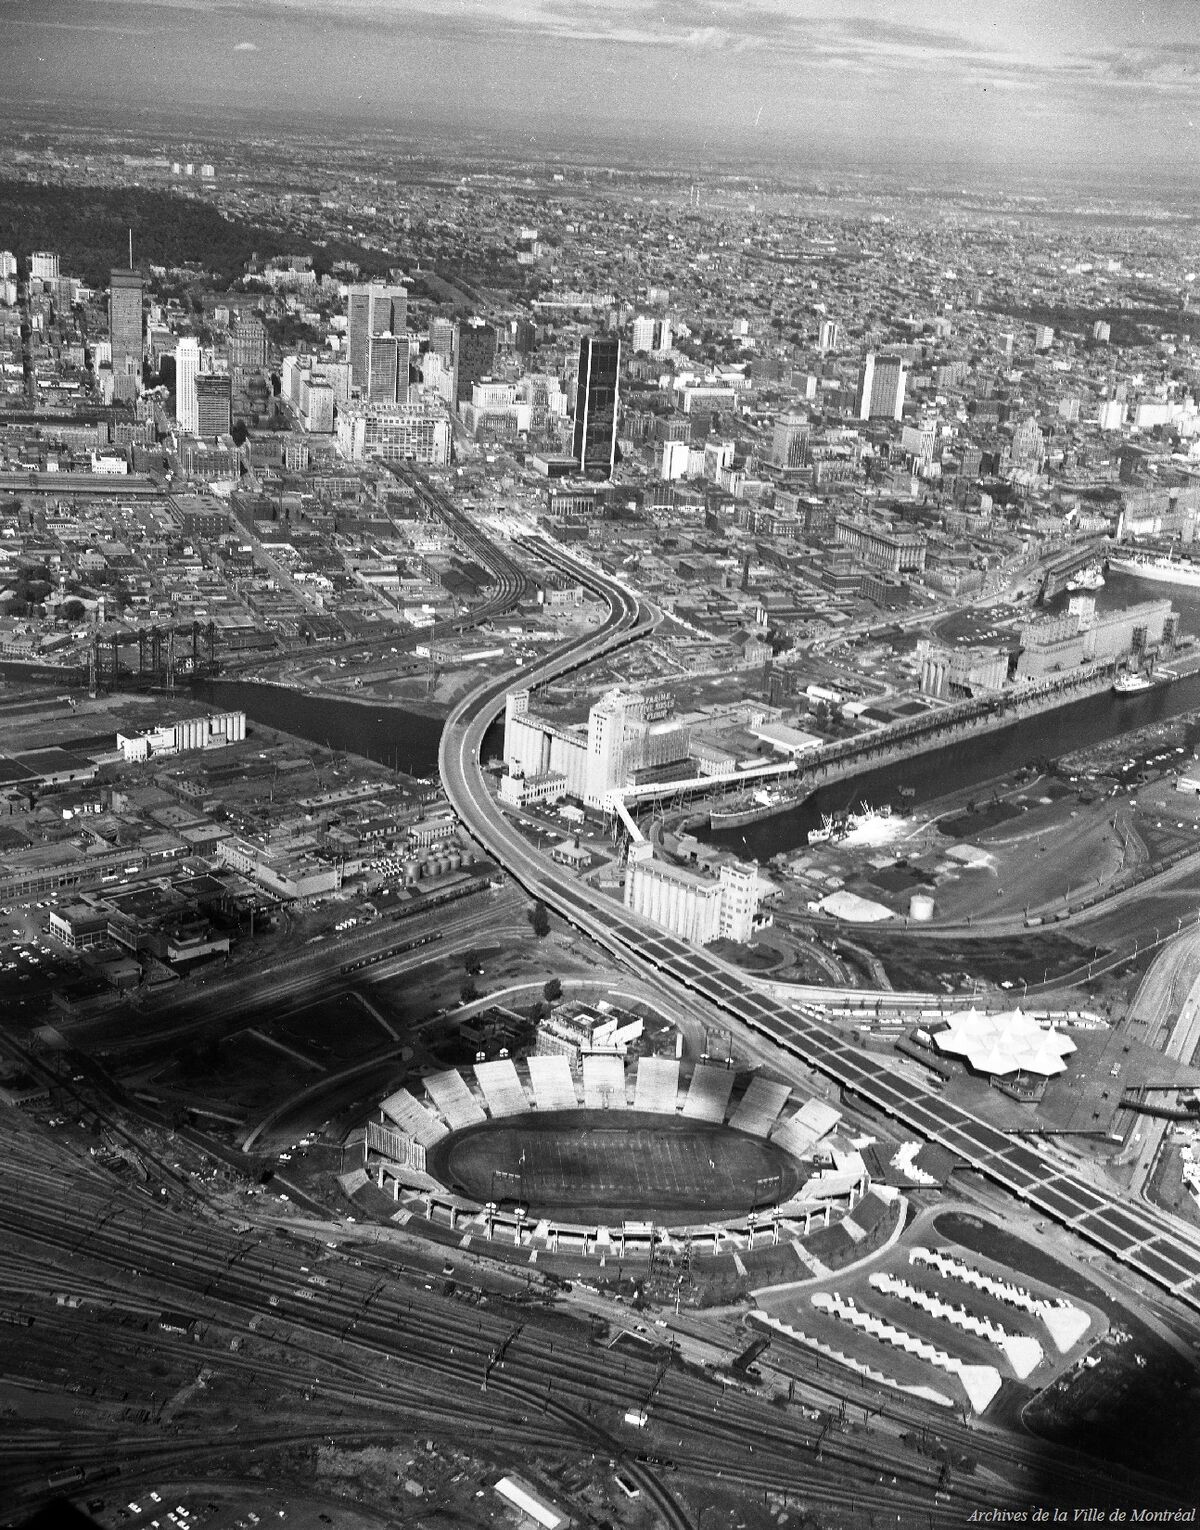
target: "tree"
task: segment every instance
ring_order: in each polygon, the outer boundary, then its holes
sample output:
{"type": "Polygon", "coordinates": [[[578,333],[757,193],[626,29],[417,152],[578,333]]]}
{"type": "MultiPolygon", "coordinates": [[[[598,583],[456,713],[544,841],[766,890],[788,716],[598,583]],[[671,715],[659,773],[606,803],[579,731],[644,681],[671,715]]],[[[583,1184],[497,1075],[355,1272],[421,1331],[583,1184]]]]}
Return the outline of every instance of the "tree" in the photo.
{"type": "Polygon", "coordinates": [[[550,923],[549,914],[545,904],[541,900],[537,900],[534,905],[529,916],[534,935],[542,939],[550,933],[550,923]]]}
{"type": "Polygon", "coordinates": [[[85,615],[86,607],[82,601],[74,598],[63,602],[59,609],[59,614],[64,620],[72,622],[77,621],[85,615]]]}
{"type": "Polygon", "coordinates": [[[463,1004],[469,1004],[480,997],[479,991],[473,979],[469,978],[463,982],[460,988],[460,998],[463,1004]]]}
{"type": "Polygon", "coordinates": [[[563,990],[561,980],[556,976],[551,978],[544,984],[543,991],[544,999],[550,1004],[562,998],[563,990]]]}

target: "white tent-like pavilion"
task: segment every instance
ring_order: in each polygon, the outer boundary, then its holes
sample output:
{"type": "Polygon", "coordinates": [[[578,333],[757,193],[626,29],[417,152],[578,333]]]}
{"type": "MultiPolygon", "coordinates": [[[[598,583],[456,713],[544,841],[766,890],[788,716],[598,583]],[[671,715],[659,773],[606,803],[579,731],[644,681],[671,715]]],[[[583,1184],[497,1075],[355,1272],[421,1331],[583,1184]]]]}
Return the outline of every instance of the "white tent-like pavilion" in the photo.
{"type": "Polygon", "coordinates": [[[1061,1032],[1046,1028],[1020,1008],[1003,1014],[990,1014],[971,1009],[950,1017],[947,1029],[934,1034],[933,1041],[938,1051],[963,1058],[976,1072],[1003,1078],[1016,1074],[1050,1077],[1067,1071],[1065,1058],[1076,1051],[1075,1043],[1061,1032]]]}

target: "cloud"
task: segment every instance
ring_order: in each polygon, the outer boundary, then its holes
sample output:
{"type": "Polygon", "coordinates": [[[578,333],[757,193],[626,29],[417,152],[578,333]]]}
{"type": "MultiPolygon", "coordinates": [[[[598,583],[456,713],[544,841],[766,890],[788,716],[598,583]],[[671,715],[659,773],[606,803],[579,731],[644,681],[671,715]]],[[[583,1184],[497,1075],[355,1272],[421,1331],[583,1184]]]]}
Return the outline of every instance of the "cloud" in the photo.
{"type": "Polygon", "coordinates": [[[1101,70],[1115,80],[1157,85],[1185,85],[1195,83],[1200,73],[1200,54],[1195,45],[1176,43],[1150,48],[1128,48],[1095,57],[1095,61],[1101,70]]]}
{"type": "Polygon", "coordinates": [[[680,40],[683,47],[702,51],[723,49],[730,43],[730,35],[726,29],[712,26],[694,29],[680,40]]]}
{"type": "Polygon", "coordinates": [[[258,45],[249,41],[243,41],[235,45],[233,51],[246,52],[254,52],[258,51],[258,45]]]}

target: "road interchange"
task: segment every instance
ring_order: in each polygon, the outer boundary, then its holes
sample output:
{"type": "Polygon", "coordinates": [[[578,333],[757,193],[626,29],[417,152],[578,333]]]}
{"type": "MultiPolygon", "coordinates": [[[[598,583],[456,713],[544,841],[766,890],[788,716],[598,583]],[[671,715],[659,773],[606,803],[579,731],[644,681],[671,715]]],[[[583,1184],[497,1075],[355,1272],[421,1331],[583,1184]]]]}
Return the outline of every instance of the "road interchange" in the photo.
{"type": "Polygon", "coordinates": [[[1184,1228],[1170,1229],[1145,1204],[1125,1202],[1096,1188],[1049,1157],[909,1077],[897,1079],[883,1059],[855,1048],[838,1029],[822,1020],[820,1007],[831,1002],[873,1009],[877,1002],[914,1011],[942,1009],[944,995],[802,987],[784,1004],[743,972],[655,927],[580,882],[536,852],[507,820],[487,786],[480,762],[484,736],[503,710],[505,694],[516,686],[533,687],[591,663],[652,632],[658,616],[653,607],[619,583],[549,544],[539,544],[539,554],[607,602],[610,614],[597,630],[508,677],[487,681],[460,701],[444,727],[439,754],[440,775],[449,800],[469,833],[530,893],[601,945],[620,962],[655,980],[667,979],[704,998],[756,1040],[770,1042],[785,1073],[795,1061],[813,1067],[849,1093],[921,1137],[937,1143],[1038,1212],[1071,1229],[1094,1246],[1200,1312],[1200,1244],[1184,1228]]]}

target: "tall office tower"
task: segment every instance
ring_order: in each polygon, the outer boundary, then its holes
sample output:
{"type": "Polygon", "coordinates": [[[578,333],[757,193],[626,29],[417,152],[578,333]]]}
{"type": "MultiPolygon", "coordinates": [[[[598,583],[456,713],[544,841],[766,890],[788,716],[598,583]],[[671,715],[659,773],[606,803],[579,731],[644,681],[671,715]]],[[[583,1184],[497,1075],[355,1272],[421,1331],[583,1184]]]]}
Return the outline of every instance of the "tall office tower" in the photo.
{"type": "Polygon", "coordinates": [[[196,403],[196,420],[194,435],[204,439],[228,434],[231,428],[231,380],[229,376],[198,372],[194,380],[196,403]]]}
{"type": "Polygon", "coordinates": [[[407,293],[406,288],[374,283],[349,288],[347,313],[347,345],[353,386],[362,389],[366,387],[369,374],[369,345],[371,336],[377,334],[403,335],[407,322],[407,293]]]}
{"type": "Polygon", "coordinates": [[[0,251],[0,281],[17,275],[17,263],[14,254],[9,250],[0,251]]]}
{"type": "Polygon", "coordinates": [[[873,351],[866,356],[860,372],[856,412],[860,419],[887,418],[897,420],[901,418],[907,378],[907,364],[902,357],[895,355],[877,355],[873,351]]]}
{"type": "Polygon", "coordinates": [[[314,434],[332,434],[335,426],[335,390],[332,384],[322,378],[313,377],[310,372],[302,383],[301,392],[300,414],[305,429],[314,434]]]}
{"type": "Polygon", "coordinates": [[[409,341],[407,336],[382,333],[370,336],[368,341],[367,374],[362,396],[369,402],[391,403],[406,402],[409,376],[409,341]]]}
{"type": "Polygon", "coordinates": [[[588,336],[581,341],[573,446],[573,451],[583,473],[588,476],[611,477],[615,466],[620,355],[620,339],[588,336]]]}
{"type": "Polygon", "coordinates": [[[429,331],[429,350],[449,362],[453,354],[455,326],[451,320],[444,317],[435,317],[430,320],[429,331]]]}
{"type": "Polygon", "coordinates": [[[655,320],[652,316],[638,315],[633,321],[631,342],[632,350],[636,353],[650,353],[654,347],[655,320]]]}
{"type": "Polygon", "coordinates": [[[840,329],[836,322],[829,320],[823,320],[819,325],[818,350],[822,353],[827,353],[838,349],[840,341],[840,329]]]}
{"type": "Polygon", "coordinates": [[[116,268],[110,272],[109,330],[115,397],[133,399],[140,391],[144,351],[142,325],[143,284],[139,272],[116,268]]]}
{"type": "Polygon", "coordinates": [[[34,252],[30,257],[30,278],[44,282],[52,282],[58,280],[60,274],[59,265],[59,257],[56,253],[48,252],[34,252]]]}
{"type": "Polygon", "coordinates": [[[312,357],[305,355],[290,355],[284,357],[281,370],[281,396],[295,407],[299,407],[302,379],[311,371],[312,357]]]}
{"type": "Polygon", "coordinates": [[[456,368],[455,403],[471,402],[473,384],[493,373],[496,351],[496,336],[494,327],[481,318],[474,317],[456,326],[455,363],[456,368]]]}
{"type": "Polygon", "coordinates": [[[668,314],[657,323],[653,347],[654,354],[661,355],[670,351],[673,343],[673,335],[672,322],[668,314]]]}
{"type": "Polygon", "coordinates": [[[806,416],[786,415],[776,420],[773,430],[771,459],[774,464],[785,469],[799,468],[807,463],[810,435],[810,427],[806,416]]]}
{"type": "Polygon", "coordinates": [[[228,344],[229,364],[231,369],[255,370],[265,366],[267,354],[266,332],[262,321],[256,317],[239,314],[230,330],[228,344]]]}
{"type": "Polygon", "coordinates": [[[198,417],[196,379],[200,369],[200,347],[197,338],[186,336],[179,339],[175,353],[176,373],[175,386],[176,408],[176,419],[184,430],[193,434],[197,431],[198,417]]]}

